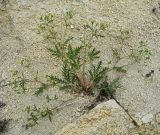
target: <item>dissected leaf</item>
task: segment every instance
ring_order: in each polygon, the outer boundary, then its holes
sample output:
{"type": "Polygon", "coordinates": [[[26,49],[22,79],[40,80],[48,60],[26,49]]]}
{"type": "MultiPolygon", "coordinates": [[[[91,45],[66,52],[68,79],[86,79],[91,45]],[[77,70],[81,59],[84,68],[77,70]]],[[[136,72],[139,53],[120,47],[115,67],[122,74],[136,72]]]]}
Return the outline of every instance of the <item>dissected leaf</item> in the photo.
{"type": "Polygon", "coordinates": [[[92,81],[96,83],[99,83],[105,76],[106,71],[107,69],[102,67],[102,62],[100,61],[96,66],[94,65],[90,71],[89,69],[89,73],[92,81]]]}
{"type": "Polygon", "coordinates": [[[126,73],[127,71],[128,70],[124,69],[124,67],[114,67],[113,70],[114,70],[121,73],[126,73]]]}
{"type": "Polygon", "coordinates": [[[99,58],[100,51],[97,51],[94,47],[89,53],[88,51],[88,56],[90,60],[91,61],[92,61],[99,58]]]}
{"type": "Polygon", "coordinates": [[[38,96],[42,94],[47,87],[47,85],[46,84],[42,84],[35,92],[35,95],[38,96]]]}

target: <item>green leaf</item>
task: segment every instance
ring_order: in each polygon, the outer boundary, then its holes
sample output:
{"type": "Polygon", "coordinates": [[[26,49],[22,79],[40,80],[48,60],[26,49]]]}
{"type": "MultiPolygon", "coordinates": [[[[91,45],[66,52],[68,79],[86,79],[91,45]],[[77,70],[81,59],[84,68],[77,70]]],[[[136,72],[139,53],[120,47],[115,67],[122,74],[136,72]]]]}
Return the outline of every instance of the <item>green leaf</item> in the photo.
{"type": "Polygon", "coordinates": [[[65,90],[73,88],[72,87],[72,85],[70,84],[65,84],[61,86],[60,85],[60,90],[65,90]]]}
{"type": "Polygon", "coordinates": [[[70,69],[74,71],[77,70],[79,70],[81,66],[81,60],[80,53],[83,47],[83,46],[78,47],[74,48],[70,45],[68,47],[67,58],[68,62],[67,60],[66,64],[70,65],[70,69]]]}
{"type": "Polygon", "coordinates": [[[97,66],[94,65],[90,71],[89,69],[89,73],[92,81],[95,81],[93,82],[98,83],[104,78],[107,68],[103,68],[102,66],[102,62],[100,61],[97,65],[97,66]]]}
{"type": "Polygon", "coordinates": [[[122,43],[126,40],[130,38],[130,31],[128,30],[120,30],[120,34],[121,34],[118,38],[120,39],[122,43]]]}
{"type": "Polygon", "coordinates": [[[90,60],[91,61],[92,61],[99,58],[100,51],[97,51],[94,47],[89,53],[88,51],[88,56],[90,60]]]}
{"type": "Polygon", "coordinates": [[[72,19],[74,15],[73,11],[72,10],[68,10],[65,15],[67,19],[72,19]]]}
{"type": "Polygon", "coordinates": [[[103,23],[99,23],[94,20],[92,20],[87,23],[88,24],[83,25],[83,27],[85,30],[89,30],[91,32],[91,36],[94,37],[99,38],[100,37],[104,37],[104,35],[102,35],[102,30],[103,32],[106,28],[106,27],[103,23]]]}
{"type": "Polygon", "coordinates": [[[52,98],[51,99],[49,95],[47,95],[46,98],[47,102],[49,102],[53,99],[52,98]]]}
{"type": "Polygon", "coordinates": [[[119,83],[120,78],[119,77],[110,82],[107,82],[106,80],[101,83],[100,88],[101,90],[105,90],[105,91],[107,95],[105,96],[112,96],[116,89],[121,87],[119,83]]]}
{"type": "Polygon", "coordinates": [[[121,73],[126,73],[128,71],[122,67],[114,67],[113,70],[114,70],[121,73]]]}
{"type": "Polygon", "coordinates": [[[14,76],[18,75],[19,72],[17,70],[13,70],[15,71],[12,71],[12,76],[14,76]]]}
{"type": "Polygon", "coordinates": [[[41,87],[40,87],[36,90],[34,94],[37,96],[41,95],[47,87],[47,85],[46,84],[42,84],[41,87]]]}
{"type": "Polygon", "coordinates": [[[120,60],[120,54],[118,49],[116,48],[114,48],[112,49],[113,55],[116,59],[120,60]]]}
{"type": "Polygon", "coordinates": [[[72,37],[70,37],[66,39],[63,44],[66,45],[74,38],[72,37]]]}
{"type": "Polygon", "coordinates": [[[74,61],[74,60],[79,58],[80,51],[82,50],[83,46],[78,47],[74,48],[70,45],[68,47],[68,51],[67,55],[70,60],[74,61]]]}
{"type": "Polygon", "coordinates": [[[62,58],[60,57],[63,56],[61,52],[61,50],[56,44],[54,49],[50,48],[48,48],[48,51],[51,52],[52,55],[58,58],[62,58]]]}
{"type": "Polygon", "coordinates": [[[28,105],[25,109],[26,112],[29,113],[30,113],[31,109],[30,105],[29,107],[28,105]]]}
{"type": "Polygon", "coordinates": [[[49,116],[48,117],[48,118],[50,121],[51,123],[52,121],[52,117],[53,113],[52,110],[47,107],[46,110],[42,111],[41,113],[43,117],[49,116]]]}
{"type": "Polygon", "coordinates": [[[71,64],[71,68],[74,72],[75,71],[77,70],[77,72],[80,68],[82,64],[81,65],[80,61],[81,63],[80,58],[78,58],[76,59],[71,61],[70,66],[71,64]]]}
{"type": "Polygon", "coordinates": [[[52,82],[53,84],[57,84],[66,83],[66,81],[55,76],[50,75],[49,77],[48,75],[48,81],[52,82]]]}
{"type": "Polygon", "coordinates": [[[29,60],[27,59],[22,59],[21,62],[21,66],[28,68],[31,66],[29,65],[31,65],[29,60]]]}
{"type": "Polygon", "coordinates": [[[62,69],[62,71],[64,79],[65,80],[68,82],[71,82],[72,78],[72,73],[70,69],[68,68],[67,64],[65,64],[62,69]]]}

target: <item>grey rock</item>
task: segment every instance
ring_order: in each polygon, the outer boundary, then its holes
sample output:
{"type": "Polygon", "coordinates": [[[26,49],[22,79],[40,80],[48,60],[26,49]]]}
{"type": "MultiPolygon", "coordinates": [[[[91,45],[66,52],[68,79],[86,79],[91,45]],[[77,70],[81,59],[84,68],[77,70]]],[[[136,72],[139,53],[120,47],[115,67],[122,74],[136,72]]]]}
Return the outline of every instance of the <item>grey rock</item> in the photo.
{"type": "Polygon", "coordinates": [[[82,116],[77,120],[73,123],[69,124],[56,133],[56,135],[98,135],[107,135],[114,134],[119,135],[121,134],[126,135],[130,134],[130,130],[135,127],[134,126],[130,118],[130,117],[127,116],[125,111],[113,100],[109,100],[109,101],[102,103],[97,106],[87,114],[86,114],[82,116]]]}

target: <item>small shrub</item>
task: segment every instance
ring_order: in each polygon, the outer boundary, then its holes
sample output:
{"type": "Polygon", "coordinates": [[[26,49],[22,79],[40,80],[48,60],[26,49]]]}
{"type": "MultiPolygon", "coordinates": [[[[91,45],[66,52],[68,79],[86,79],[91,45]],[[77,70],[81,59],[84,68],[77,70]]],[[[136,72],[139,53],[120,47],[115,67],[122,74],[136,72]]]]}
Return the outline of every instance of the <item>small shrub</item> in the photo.
{"type": "MultiPolygon", "coordinates": [[[[38,33],[43,36],[45,40],[48,44],[47,50],[59,61],[62,68],[59,76],[51,75],[46,75],[46,82],[42,82],[41,80],[38,80],[38,71],[36,75],[33,80],[27,79],[23,72],[17,71],[13,71],[13,79],[11,82],[12,87],[19,93],[25,93],[27,90],[27,84],[32,83],[38,83],[40,87],[36,88],[35,95],[38,96],[42,94],[47,88],[58,86],[60,90],[64,90],[74,94],[74,93],[95,96],[96,98],[102,96],[108,99],[112,98],[116,89],[120,87],[120,83],[119,82],[120,78],[119,76],[113,80],[109,80],[108,73],[114,71],[123,74],[127,72],[126,67],[135,63],[139,63],[143,60],[150,60],[151,52],[146,45],[145,42],[140,42],[140,45],[136,48],[126,44],[126,40],[130,39],[130,31],[126,30],[121,30],[120,34],[117,38],[119,46],[112,48],[113,59],[108,62],[108,65],[104,65],[101,60],[100,55],[101,51],[97,49],[96,45],[98,45],[99,41],[104,39],[107,28],[106,23],[98,22],[94,20],[90,20],[79,28],[74,23],[74,15],[73,11],[67,11],[63,17],[50,13],[46,15],[42,15],[39,22],[38,27],[38,33]],[[125,60],[130,61],[125,65],[120,65],[120,61],[125,60]],[[77,36],[73,30],[76,27],[77,31],[81,36],[77,36]],[[130,53],[124,53],[124,51],[128,51],[130,53]]],[[[38,122],[38,120],[44,117],[48,117],[50,121],[53,114],[53,109],[46,108],[41,110],[35,104],[33,108],[27,106],[26,110],[29,115],[27,127],[31,127],[35,126],[38,122]]],[[[22,60],[21,63],[22,66],[29,69],[30,65],[28,60],[22,60]]],[[[48,103],[53,100],[47,94],[46,99],[48,103]]]]}

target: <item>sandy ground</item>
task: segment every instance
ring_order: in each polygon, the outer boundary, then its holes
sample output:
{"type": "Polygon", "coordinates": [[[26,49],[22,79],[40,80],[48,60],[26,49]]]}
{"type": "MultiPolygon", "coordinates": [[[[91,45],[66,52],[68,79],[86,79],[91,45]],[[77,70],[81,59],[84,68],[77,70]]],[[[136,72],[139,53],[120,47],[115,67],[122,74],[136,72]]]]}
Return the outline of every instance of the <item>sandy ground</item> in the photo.
{"type": "MultiPolygon", "coordinates": [[[[109,33],[116,36],[119,32],[119,30],[128,29],[132,31],[132,34],[129,43],[136,46],[141,40],[146,41],[153,52],[152,61],[147,66],[137,65],[128,68],[128,71],[126,75],[122,80],[122,82],[124,89],[116,92],[116,98],[129,112],[132,116],[139,124],[153,121],[155,117],[160,111],[160,52],[160,11],[158,3],[158,0],[83,0],[12,0],[6,2],[6,8],[5,3],[1,4],[0,9],[0,83],[2,79],[6,81],[10,79],[10,71],[14,69],[19,68],[18,64],[21,59],[26,57],[32,60],[33,70],[39,70],[41,78],[46,74],[55,73],[59,70],[57,67],[57,61],[54,61],[45,49],[46,44],[42,43],[42,39],[36,32],[37,19],[41,14],[51,11],[49,12],[61,13],[67,9],[73,9],[76,13],[76,19],[81,20],[94,19],[102,21],[106,21],[109,25],[108,29],[109,33]],[[143,76],[152,70],[154,70],[154,74],[148,78],[144,78],[143,76]],[[157,9],[155,13],[151,12],[153,8],[157,9]]],[[[22,128],[26,120],[26,114],[22,111],[26,105],[32,105],[35,103],[40,106],[44,106],[45,100],[43,96],[39,98],[33,97],[31,92],[26,95],[17,95],[10,87],[0,88],[0,99],[8,105],[0,109],[0,119],[13,119],[10,123],[9,129],[6,135],[53,135],[65,125],[73,121],[80,115],[76,114],[77,108],[87,103],[91,99],[78,98],[68,103],[72,105],[63,108],[61,112],[54,116],[54,123],[51,124],[48,120],[42,120],[39,125],[32,129],[27,131],[22,128]]],[[[117,44],[117,41],[112,37],[107,37],[97,46],[102,52],[102,60],[106,63],[109,54],[108,47],[117,44]]],[[[59,92],[55,90],[51,90],[49,94],[54,95],[58,93],[59,99],[67,100],[68,99],[73,98],[73,96],[59,92]]],[[[50,105],[55,106],[62,102],[60,101],[56,101],[50,105]]]]}

